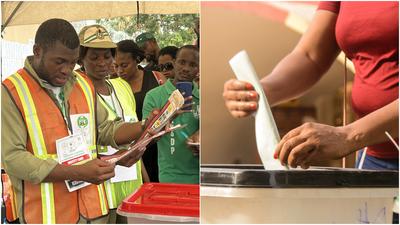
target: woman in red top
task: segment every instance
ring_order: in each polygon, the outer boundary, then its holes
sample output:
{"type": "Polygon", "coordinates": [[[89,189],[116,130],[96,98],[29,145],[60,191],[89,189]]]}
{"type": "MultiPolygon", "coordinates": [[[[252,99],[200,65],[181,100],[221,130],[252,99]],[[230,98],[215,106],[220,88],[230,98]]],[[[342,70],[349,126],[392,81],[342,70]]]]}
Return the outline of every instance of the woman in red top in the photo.
{"type": "MultiPolygon", "coordinates": [[[[337,127],[314,123],[307,123],[291,131],[283,137],[276,149],[275,158],[279,158],[282,164],[287,164],[293,167],[307,168],[314,162],[341,158],[368,145],[364,168],[379,169],[398,169],[398,159],[399,153],[385,134],[385,130],[398,141],[398,88],[399,76],[398,57],[399,43],[398,2],[321,2],[313,20],[308,29],[292,52],[282,59],[270,74],[261,80],[264,89],[270,104],[275,105],[279,103],[301,95],[315,84],[330,67],[342,49],[355,66],[355,77],[352,92],[352,107],[360,119],[348,125],[337,127]]],[[[234,117],[244,117],[249,115],[257,109],[258,96],[253,87],[247,83],[233,79],[225,82],[224,95],[227,108],[234,117]]]]}

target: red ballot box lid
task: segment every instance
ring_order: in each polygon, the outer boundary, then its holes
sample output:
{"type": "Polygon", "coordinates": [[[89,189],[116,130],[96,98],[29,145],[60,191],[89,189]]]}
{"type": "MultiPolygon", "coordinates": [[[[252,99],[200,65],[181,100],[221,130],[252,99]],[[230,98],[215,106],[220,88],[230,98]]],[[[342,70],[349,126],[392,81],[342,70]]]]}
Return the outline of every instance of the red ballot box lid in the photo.
{"type": "Polygon", "coordinates": [[[199,185],[189,184],[156,183],[145,183],[136,191],[125,199],[119,207],[120,211],[128,213],[136,213],[159,215],[175,216],[194,217],[199,217],[199,185]]]}

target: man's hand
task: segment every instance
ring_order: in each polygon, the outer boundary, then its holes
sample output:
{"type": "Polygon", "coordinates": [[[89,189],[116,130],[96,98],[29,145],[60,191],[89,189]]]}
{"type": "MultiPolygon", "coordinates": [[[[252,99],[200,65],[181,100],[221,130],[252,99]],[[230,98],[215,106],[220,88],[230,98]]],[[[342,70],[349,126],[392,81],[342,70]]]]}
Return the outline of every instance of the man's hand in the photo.
{"type": "Polygon", "coordinates": [[[88,182],[94,184],[100,184],[109,179],[115,176],[115,171],[114,173],[115,165],[115,164],[104,161],[96,158],[84,164],[73,166],[78,176],[73,180],[80,180],[88,182]]]}
{"type": "Polygon", "coordinates": [[[157,117],[160,112],[160,109],[153,109],[150,113],[145,122],[144,129],[146,129],[149,125],[152,120],[156,117],[157,117]]]}
{"type": "MultiPolygon", "coordinates": [[[[142,149],[135,149],[137,150],[133,150],[128,154],[117,162],[117,165],[128,167],[130,167],[136,163],[138,161],[139,161],[142,156],[144,152],[144,150],[142,149]]],[[[125,150],[119,150],[118,153],[121,154],[125,153],[127,151],[125,150]]]]}
{"type": "Polygon", "coordinates": [[[225,105],[233,117],[237,118],[246,117],[250,115],[257,110],[258,106],[258,101],[259,97],[257,92],[255,91],[253,86],[249,83],[240,80],[232,79],[225,82],[224,87],[223,97],[225,101],[225,105]]]}
{"type": "Polygon", "coordinates": [[[122,124],[116,131],[114,135],[114,139],[116,144],[119,145],[123,145],[132,143],[132,141],[136,140],[142,136],[145,129],[149,124],[150,121],[160,112],[158,109],[154,109],[149,115],[148,119],[146,120],[144,125],[142,125],[142,122],[129,123],[129,122],[122,123],[122,124]]]}
{"type": "Polygon", "coordinates": [[[200,147],[200,138],[199,131],[196,131],[193,135],[188,138],[186,142],[188,146],[192,151],[193,155],[197,156],[199,155],[200,147]]]}
{"type": "Polygon", "coordinates": [[[279,158],[282,165],[288,165],[294,168],[300,166],[304,169],[309,168],[310,164],[314,162],[324,161],[334,159],[339,159],[351,153],[351,147],[349,146],[348,135],[343,127],[334,127],[326,125],[314,123],[306,123],[299,127],[294,129],[285,135],[279,143],[275,151],[274,158],[279,158]]]}

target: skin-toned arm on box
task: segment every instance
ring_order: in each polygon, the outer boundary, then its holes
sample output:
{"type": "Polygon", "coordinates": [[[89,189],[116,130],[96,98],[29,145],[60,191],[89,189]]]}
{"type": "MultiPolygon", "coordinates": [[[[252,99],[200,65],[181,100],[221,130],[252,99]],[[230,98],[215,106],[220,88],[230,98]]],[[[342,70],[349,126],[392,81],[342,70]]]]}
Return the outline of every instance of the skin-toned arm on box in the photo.
{"type": "Polygon", "coordinates": [[[276,149],[275,156],[279,158],[282,164],[287,164],[294,168],[300,166],[307,169],[312,162],[322,161],[330,159],[338,159],[348,155],[366,146],[384,142],[388,140],[385,131],[389,132],[393,138],[397,138],[399,128],[398,123],[399,119],[398,108],[398,99],[391,103],[346,126],[340,127],[335,127],[321,124],[311,123],[307,123],[299,127],[294,129],[284,136],[276,149]]]}

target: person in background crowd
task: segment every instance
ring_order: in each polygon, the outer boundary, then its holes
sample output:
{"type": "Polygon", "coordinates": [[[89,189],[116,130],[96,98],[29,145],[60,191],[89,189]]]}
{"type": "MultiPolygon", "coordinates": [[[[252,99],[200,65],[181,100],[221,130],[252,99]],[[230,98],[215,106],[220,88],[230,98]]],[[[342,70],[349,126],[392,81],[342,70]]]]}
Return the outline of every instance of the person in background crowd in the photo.
{"type": "Polygon", "coordinates": [[[197,38],[195,41],[195,44],[199,50],[200,52],[200,22],[198,18],[195,22],[194,30],[197,38]]]}
{"type": "Polygon", "coordinates": [[[188,147],[188,141],[198,143],[199,137],[199,101],[200,99],[198,85],[192,81],[198,73],[199,69],[199,53],[197,47],[192,45],[187,45],[182,47],[178,50],[176,59],[174,63],[174,71],[175,75],[174,79],[168,79],[165,84],[149,91],[146,95],[143,106],[143,119],[150,115],[150,109],[154,107],[162,107],[167,101],[172,92],[176,89],[177,82],[192,82],[192,101],[193,103],[192,112],[183,113],[175,118],[172,122],[172,125],[182,124],[188,125],[181,129],[172,132],[162,137],[157,143],[159,152],[158,156],[159,170],[159,178],[160,182],[177,183],[199,183],[199,161],[198,152],[193,152],[193,149],[188,147]]]}
{"type": "Polygon", "coordinates": [[[110,67],[109,72],[110,70],[109,75],[109,79],[119,78],[118,77],[118,75],[115,68],[115,61],[113,58],[113,62],[111,66],[110,67]]]}
{"type": "Polygon", "coordinates": [[[157,69],[160,72],[168,79],[173,79],[174,77],[174,70],[173,63],[176,57],[176,52],[177,54],[178,48],[175,46],[168,46],[163,48],[162,48],[159,53],[157,69]]]}
{"type": "Polygon", "coordinates": [[[145,68],[147,70],[156,70],[158,55],[159,57],[160,48],[153,34],[149,32],[145,32],[136,37],[136,43],[139,47],[140,49],[144,51],[145,58],[148,63],[145,68]]]}
{"type": "MultiPolygon", "coordinates": [[[[147,92],[165,82],[166,78],[161,73],[154,71],[141,69],[137,64],[142,61],[144,57],[143,51],[138,47],[134,41],[130,40],[124,40],[117,43],[117,47],[115,61],[115,66],[118,76],[128,82],[135,96],[136,104],[136,111],[139,120],[142,120],[142,110],[144,98],[147,92]]],[[[157,145],[153,144],[148,147],[143,156],[142,159],[146,167],[151,182],[158,182],[157,145]]]]}
{"type": "MultiPolygon", "coordinates": [[[[121,78],[107,79],[109,72],[108,68],[112,68],[113,58],[115,54],[116,45],[105,28],[99,25],[92,25],[84,27],[80,32],[79,37],[80,41],[79,62],[82,68],[79,72],[85,74],[91,79],[93,83],[101,104],[108,110],[108,119],[113,120],[117,117],[121,118],[126,122],[138,122],[136,110],[135,98],[128,83],[121,78]]],[[[116,166],[115,173],[116,176],[112,179],[108,180],[104,183],[110,212],[110,218],[108,223],[127,223],[126,217],[116,214],[116,210],[125,198],[139,188],[143,183],[142,174],[146,181],[149,181],[145,168],[140,160],[130,167],[116,166]]],[[[110,155],[119,151],[111,146],[98,146],[98,150],[99,154],[110,155]]]]}
{"type": "MultiPolygon", "coordinates": [[[[200,52],[200,21],[198,17],[197,20],[195,22],[194,30],[197,38],[195,42],[195,44],[199,50],[200,52]]],[[[200,70],[199,72],[195,79],[194,80],[200,87],[200,70]]]]}
{"type": "MultiPolygon", "coordinates": [[[[112,120],[107,120],[107,110],[100,104],[95,104],[98,99],[94,91],[94,87],[90,79],[73,71],[79,56],[79,38],[74,28],[69,22],[62,19],[51,19],[42,23],[37,30],[33,50],[33,56],[28,56],[24,67],[3,81],[2,90],[2,130],[8,132],[2,132],[1,155],[2,165],[9,176],[17,199],[17,209],[19,221],[23,223],[105,223],[108,219],[109,211],[103,182],[115,176],[115,164],[104,161],[97,158],[96,142],[102,145],[111,145],[116,148],[121,145],[130,143],[142,134],[145,126],[142,122],[132,123],[125,123],[119,118],[112,120]],[[86,163],[72,166],[58,163],[71,154],[89,157],[86,163]],[[65,181],[78,181],[68,183],[73,185],[85,181],[91,184],[75,191],[69,192],[65,181]],[[81,146],[77,148],[72,146],[81,146]]],[[[118,163],[128,167],[140,160],[141,154],[132,154],[118,163]]]]}

